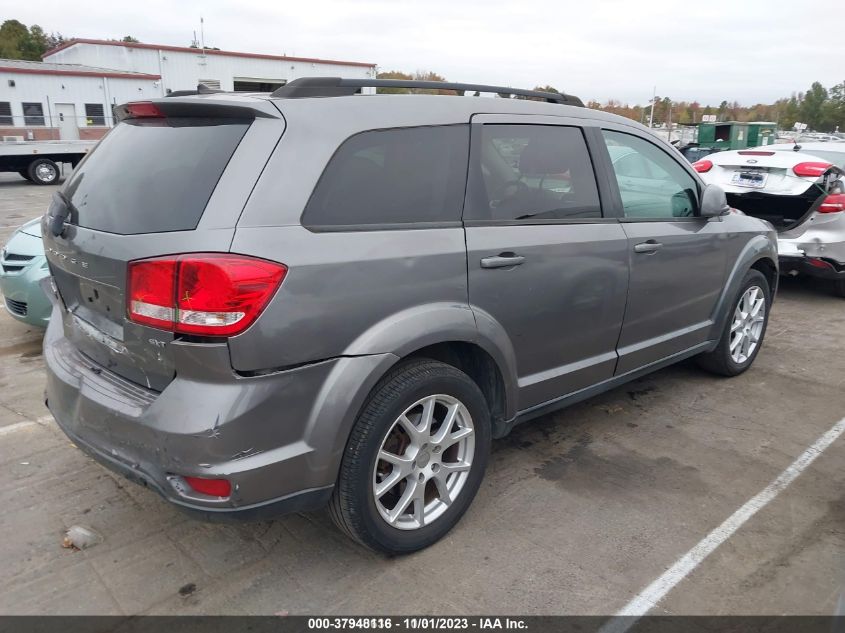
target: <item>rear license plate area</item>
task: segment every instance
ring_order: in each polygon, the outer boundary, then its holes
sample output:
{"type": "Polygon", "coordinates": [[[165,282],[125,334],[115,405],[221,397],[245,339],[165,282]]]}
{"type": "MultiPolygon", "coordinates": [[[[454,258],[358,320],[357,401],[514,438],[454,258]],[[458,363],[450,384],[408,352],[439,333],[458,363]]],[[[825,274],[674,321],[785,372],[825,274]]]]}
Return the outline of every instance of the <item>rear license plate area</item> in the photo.
{"type": "Polygon", "coordinates": [[[737,186],[753,188],[761,188],[765,186],[768,177],[768,173],[756,172],[735,172],[732,177],[731,183],[737,186]]]}

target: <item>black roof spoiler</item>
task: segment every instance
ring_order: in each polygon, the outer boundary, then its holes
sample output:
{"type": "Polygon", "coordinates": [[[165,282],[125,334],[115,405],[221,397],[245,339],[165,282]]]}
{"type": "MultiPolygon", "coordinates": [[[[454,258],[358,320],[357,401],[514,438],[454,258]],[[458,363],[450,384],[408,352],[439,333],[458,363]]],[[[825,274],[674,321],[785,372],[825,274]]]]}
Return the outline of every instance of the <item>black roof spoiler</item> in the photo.
{"type": "Polygon", "coordinates": [[[296,98],[349,96],[357,93],[363,88],[400,88],[438,90],[453,90],[462,95],[475,92],[492,93],[541,100],[551,103],[583,107],[583,102],[576,96],[565,94],[487,85],[432,81],[381,79],[346,79],[338,77],[303,77],[292,81],[274,91],[271,96],[277,98],[296,98]]]}
{"type": "Polygon", "coordinates": [[[182,90],[172,91],[166,94],[165,97],[174,97],[221,93],[227,92],[223,90],[212,88],[200,82],[195,90],[182,90]]]}

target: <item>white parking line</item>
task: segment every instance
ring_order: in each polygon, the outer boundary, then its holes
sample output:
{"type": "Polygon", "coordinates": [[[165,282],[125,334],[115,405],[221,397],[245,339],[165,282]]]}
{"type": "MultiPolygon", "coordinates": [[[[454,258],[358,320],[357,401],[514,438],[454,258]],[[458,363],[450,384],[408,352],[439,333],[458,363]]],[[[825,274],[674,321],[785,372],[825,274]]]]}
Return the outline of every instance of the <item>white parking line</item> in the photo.
{"type": "Polygon", "coordinates": [[[756,513],[770,502],[802,473],[826,449],[845,432],[845,417],[819,438],[785,470],[765,488],[746,503],[682,557],[631,601],[600,629],[599,633],[624,633],[655,606],[679,583],[721,544],[729,538],[756,513]]]}
{"type": "Polygon", "coordinates": [[[42,416],[33,421],[28,420],[5,426],[0,427],[0,437],[4,436],[29,427],[37,425],[43,426],[53,420],[52,415],[45,415],[47,416],[42,416]]]}
{"type": "Polygon", "coordinates": [[[4,436],[12,433],[16,431],[36,425],[36,422],[30,421],[21,422],[6,426],[0,427],[0,436],[4,436]]]}

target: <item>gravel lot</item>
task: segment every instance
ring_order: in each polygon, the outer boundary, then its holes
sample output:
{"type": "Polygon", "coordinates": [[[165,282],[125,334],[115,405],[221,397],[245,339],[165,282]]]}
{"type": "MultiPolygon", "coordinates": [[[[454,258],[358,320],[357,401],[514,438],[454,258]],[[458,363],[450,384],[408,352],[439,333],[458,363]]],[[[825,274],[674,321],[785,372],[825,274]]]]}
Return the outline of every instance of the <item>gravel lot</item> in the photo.
{"type": "MultiPolygon", "coordinates": [[[[687,362],[517,429],[510,437],[495,443],[488,475],[468,515],[446,539],[421,554],[390,560],[362,550],[335,531],[325,513],[290,516],[274,522],[232,525],[206,524],[191,520],[150,492],[108,472],[82,454],[58,430],[44,407],[40,332],[0,315],[0,614],[270,614],[277,613],[606,614],[618,611],[707,535],[763,489],[845,414],[845,301],[801,281],[786,280],[775,305],[765,344],[752,370],[732,380],[711,377],[687,362]],[[77,553],[60,547],[65,529],[78,523],[104,535],[103,543],[77,553]]],[[[836,611],[845,577],[845,437],[836,440],[791,484],[728,538],[657,605],[652,613],[703,614],[830,614],[836,611]]],[[[33,186],[16,175],[0,174],[0,239],[3,243],[20,223],[43,212],[54,188],[33,186]]]]}

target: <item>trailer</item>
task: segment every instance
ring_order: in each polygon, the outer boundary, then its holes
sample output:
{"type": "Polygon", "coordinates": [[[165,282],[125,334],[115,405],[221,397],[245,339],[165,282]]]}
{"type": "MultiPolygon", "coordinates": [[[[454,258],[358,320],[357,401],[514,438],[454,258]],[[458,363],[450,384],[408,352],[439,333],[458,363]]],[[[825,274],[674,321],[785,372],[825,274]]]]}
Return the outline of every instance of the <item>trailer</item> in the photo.
{"type": "Polygon", "coordinates": [[[0,172],[15,172],[33,183],[40,185],[56,184],[60,179],[62,171],[60,165],[67,163],[74,167],[93,149],[97,141],[6,141],[0,142],[0,172]]]}

